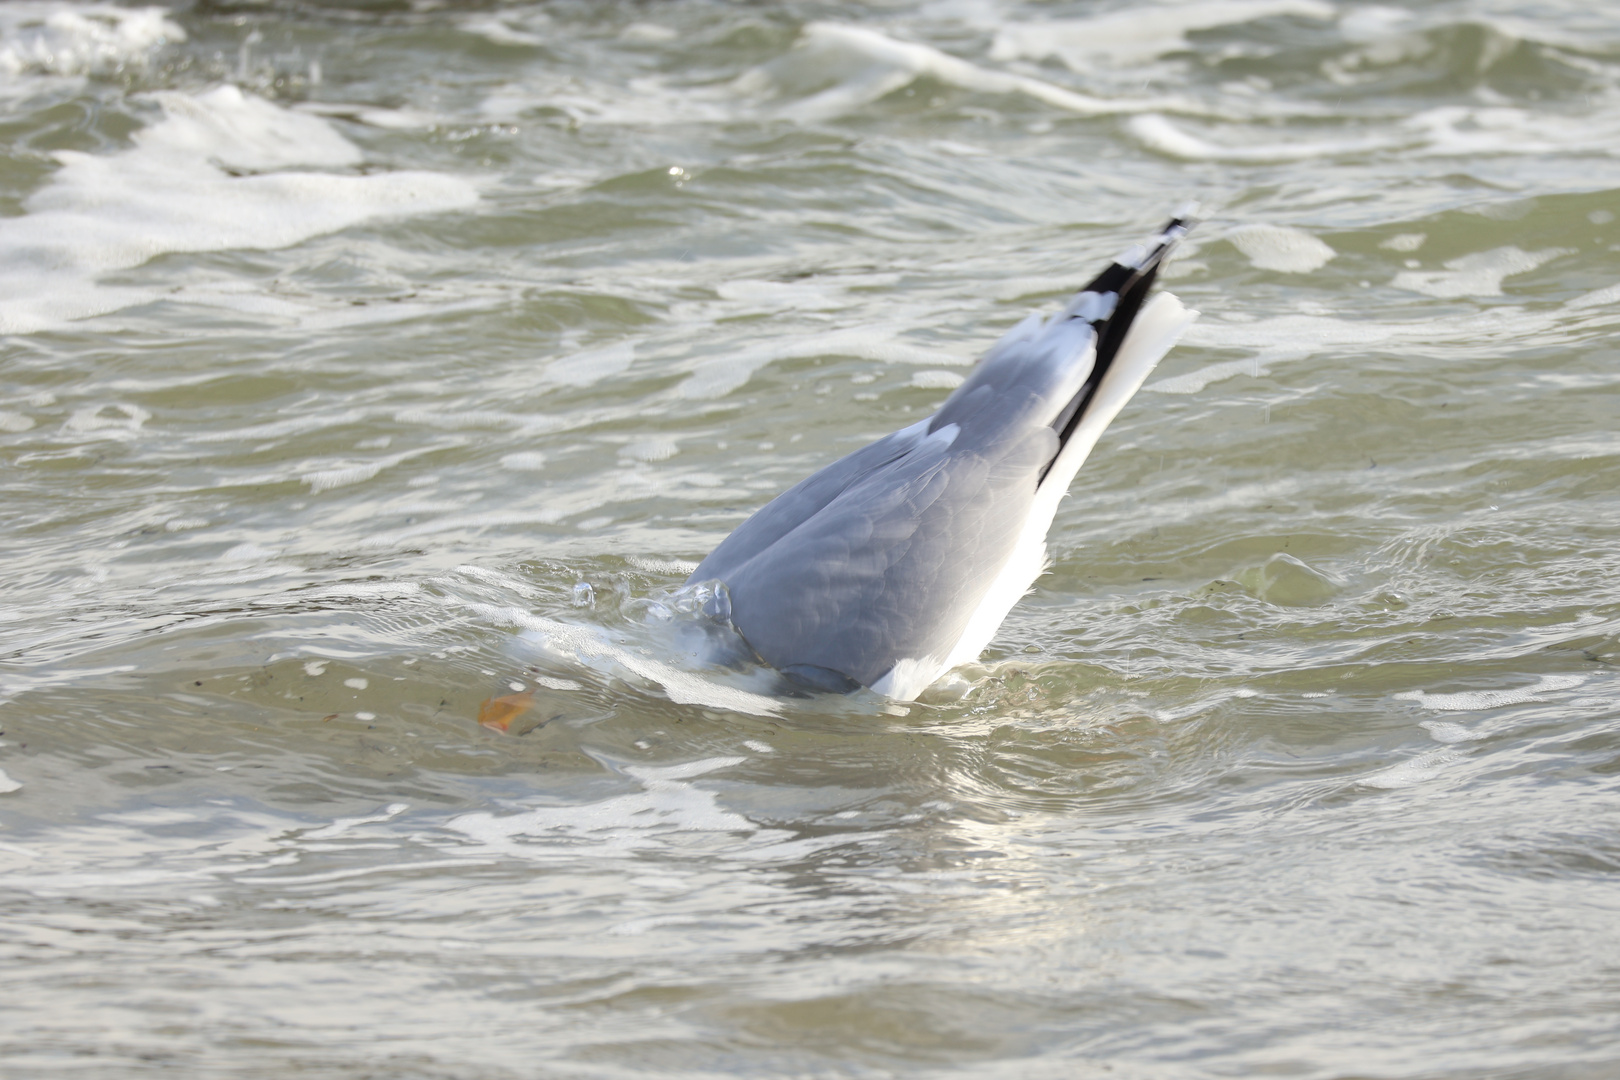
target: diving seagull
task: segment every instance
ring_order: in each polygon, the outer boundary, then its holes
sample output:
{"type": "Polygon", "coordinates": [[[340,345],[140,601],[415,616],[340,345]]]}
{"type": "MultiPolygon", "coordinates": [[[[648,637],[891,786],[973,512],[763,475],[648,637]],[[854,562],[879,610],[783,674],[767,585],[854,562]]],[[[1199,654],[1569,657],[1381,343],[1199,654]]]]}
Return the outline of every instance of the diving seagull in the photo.
{"type": "Polygon", "coordinates": [[[1180,211],[1158,235],[1121,255],[1050,319],[1034,313],[1007,332],[933,415],[832,463],[775,498],[730,534],[687,579],[710,597],[704,610],[729,623],[756,656],[801,689],[846,693],[864,687],[895,700],[910,701],[952,668],[978,658],[1010,611],[1046,568],[1046,538],[1060,500],[1099,437],[1197,315],[1168,292],[1148,297],[1160,267],[1192,222],[1180,211]]]}

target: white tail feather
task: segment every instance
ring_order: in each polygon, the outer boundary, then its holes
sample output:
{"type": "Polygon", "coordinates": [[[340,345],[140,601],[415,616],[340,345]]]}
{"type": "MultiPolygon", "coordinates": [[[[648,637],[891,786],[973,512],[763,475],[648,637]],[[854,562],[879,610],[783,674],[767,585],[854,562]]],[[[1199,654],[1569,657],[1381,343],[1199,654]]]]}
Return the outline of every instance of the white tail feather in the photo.
{"type": "MultiPolygon", "coordinates": [[[[1114,360],[1086,408],[1086,412],[1044,478],[1016,547],[967,625],[962,637],[929,683],[952,668],[975,659],[987,647],[1012,608],[1028,591],[1046,567],[1046,537],[1062,498],[1099,437],[1200,313],[1184,307],[1174,294],[1159,292],[1140,309],[1114,360]]],[[[905,699],[909,700],[927,686],[926,682],[905,699]]]]}
{"type": "MultiPolygon", "coordinates": [[[[1037,494],[1037,506],[1048,503],[1042,535],[1049,526],[1057,505],[1067,492],[1070,484],[1104,431],[1200,313],[1184,307],[1175,295],[1161,291],[1146,303],[1137,314],[1108,371],[1087,406],[1084,415],[1048,471],[1037,494]]],[[[1031,524],[1043,519],[1039,510],[1031,515],[1031,524]]]]}

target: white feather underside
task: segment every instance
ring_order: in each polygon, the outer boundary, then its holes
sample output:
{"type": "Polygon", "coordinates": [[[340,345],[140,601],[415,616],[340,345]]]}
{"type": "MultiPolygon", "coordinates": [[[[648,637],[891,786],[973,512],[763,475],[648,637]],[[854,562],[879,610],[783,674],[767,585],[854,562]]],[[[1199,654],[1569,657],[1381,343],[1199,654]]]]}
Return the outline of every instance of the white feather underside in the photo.
{"type": "Polygon", "coordinates": [[[1172,293],[1159,293],[1146,303],[1136,317],[1107,375],[1103,378],[1082,419],[1041,483],[1018,541],[948,656],[902,659],[871,689],[895,700],[911,701],[947,671],[976,659],[989,644],[1012,608],[1030,589],[1047,566],[1046,539],[1058,506],[1078,471],[1104,431],[1199,314],[1184,307],[1172,293]]]}

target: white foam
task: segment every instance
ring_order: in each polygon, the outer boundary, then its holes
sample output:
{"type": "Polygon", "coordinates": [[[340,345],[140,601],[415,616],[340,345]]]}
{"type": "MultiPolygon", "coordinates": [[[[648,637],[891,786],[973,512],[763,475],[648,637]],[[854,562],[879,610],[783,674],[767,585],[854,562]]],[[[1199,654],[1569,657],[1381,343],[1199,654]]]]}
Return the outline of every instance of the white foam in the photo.
{"type": "Polygon", "coordinates": [[[243,542],[236,545],[222,553],[219,557],[219,561],[230,564],[242,564],[260,562],[275,557],[276,551],[251,542],[243,542]]]}
{"type": "MultiPolygon", "coordinates": [[[[380,582],[345,582],[304,592],[300,595],[310,601],[341,598],[374,600],[385,598],[401,598],[421,595],[422,588],[420,584],[410,581],[384,581],[380,582]]],[[[340,656],[353,654],[335,653],[340,656]]]]}
{"type": "Polygon", "coordinates": [[[133,438],[151,416],[149,411],[132,404],[119,402],[110,404],[88,406],[75,410],[63,424],[63,432],[78,435],[90,434],[95,437],[123,439],[133,438]]]}
{"type": "Polygon", "coordinates": [[[1480,711],[1510,705],[1545,701],[1548,693],[1571,689],[1586,682],[1586,676],[1574,675],[1545,675],[1535,685],[1518,689],[1432,694],[1422,691],[1411,691],[1394,694],[1395,700],[1412,700],[1424,708],[1439,710],[1480,711]]]}
{"type": "Polygon", "coordinates": [[[1155,381],[1145,386],[1144,391],[1179,394],[1196,394],[1212,383],[1243,375],[1259,377],[1265,374],[1267,369],[1253,358],[1213,364],[1192,372],[1155,381]]]}
{"type": "MultiPolygon", "coordinates": [[[[1444,48],[1437,36],[1422,32],[1466,25],[1482,29],[1477,41],[1478,54],[1471,59],[1471,68],[1481,76],[1513,53],[1524,41],[1590,57],[1606,55],[1612,22],[1603,22],[1604,8],[1592,5],[1598,32],[1583,31],[1568,21],[1546,18],[1530,19],[1487,14],[1483,9],[1493,6],[1514,7],[1510,5],[1475,5],[1459,24],[1457,13],[1439,5],[1409,5],[1407,9],[1378,6],[1352,8],[1339,21],[1340,34],[1347,40],[1364,46],[1322,64],[1323,72],[1338,83],[1350,84],[1379,76],[1377,69],[1423,61],[1444,48]]],[[[1479,97],[1495,96],[1493,92],[1480,88],[1479,97]]]]}
{"type": "Polygon", "coordinates": [[[631,442],[621,449],[620,455],[630,460],[651,463],[667,460],[675,456],[679,451],[678,443],[673,439],[666,437],[651,437],[631,442]]]}
{"type": "Polygon", "coordinates": [[[632,365],[636,356],[635,343],[630,340],[595,349],[575,352],[550,362],[540,376],[547,382],[578,387],[590,386],[602,380],[622,373],[632,365]]]}
{"type": "MultiPolygon", "coordinates": [[[[361,151],[323,120],[287,111],[261,98],[241,92],[236,86],[224,85],[196,96],[170,91],[148,95],[162,105],[166,119],[135,134],[133,141],[143,154],[138,163],[152,159],[177,159],[189,163],[209,159],[234,170],[260,172],[299,166],[338,167],[356,165],[362,161],[361,151]]],[[[125,155],[116,158],[121,167],[137,162],[125,155]]]]}
{"type": "Polygon", "coordinates": [[[438,409],[413,408],[396,411],[392,416],[397,423],[429,426],[445,430],[496,429],[526,426],[532,423],[531,419],[513,414],[489,410],[467,410],[457,411],[438,409]]]}
{"type": "Polygon", "coordinates": [[[700,563],[695,561],[642,555],[628,555],[625,561],[634,568],[652,573],[674,575],[685,577],[691,575],[700,563]]]}
{"type": "Polygon", "coordinates": [[[1568,308],[1578,310],[1591,307],[1608,307],[1620,303],[1620,284],[1615,284],[1592,291],[1570,300],[1564,305],[1568,308]]]}
{"type": "MultiPolygon", "coordinates": [[[[1456,355],[1458,350],[1474,353],[1500,352],[1533,339],[1548,343],[1575,342],[1582,326],[1572,321],[1564,308],[1528,308],[1504,304],[1433,318],[1400,322],[1369,318],[1363,310],[1351,318],[1338,318],[1322,313],[1320,305],[1300,303],[1309,312],[1266,319],[1234,318],[1232,313],[1194,323],[1187,341],[1202,348],[1251,352],[1249,359],[1224,361],[1187,374],[1172,376],[1144,387],[1155,392],[1191,393],[1210,383],[1240,375],[1263,377],[1271,365],[1324,353],[1359,354],[1371,350],[1397,350],[1406,357],[1456,355]]],[[[1606,323],[1614,317],[1606,311],[1599,317],[1606,323]]]]}
{"type": "Polygon", "coordinates": [[[391,109],[363,105],[328,102],[303,102],[293,107],[298,111],[324,117],[342,118],[350,121],[388,130],[408,130],[425,129],[451,122],[446,117],[409,108],[391,109]]]}
{"type": "Polygon", "coordinates": [[[1008,24],[997,31],[989,56],[998,61],[1058,57],[1073,71],[1084,72],[1101,62],[1125,67],[1191,48],[1186,36],[1188,32],[1244,23],[1267,17],[1290,16],[1322,20],[1335,16],[1335,6],[1322,0],[1206,0],[1170,5],[1132,5],[1126,9],[1088,18],[1008,24]]]}
{"type": "Polygon", "coordinates": [[[459,28],[464,32],[481,36],[494,43],[511,46],[544,46],[548,38],[528,28],[537,25],[545,28],[550,22],[550,16],[543,12],[528,12],[507,11],[498,13],[470,15],[459,20],[459,28]]]}
{"type": "Polygon", "coordinates": [[[943,370],[924,370],[913,374],[910,381],[911,387],[930,389],[953,389],[959,386],[965,381],[965,377],[959,373],[943,370]]]}
{"type": "Polygon", "coordinates": [[[165,118],[132,136],[133,148],[109,155],[58,151],[60,167],[45,186],[26,199],[24,216],[0,220],[0,333],[28,333],[157,298],[157,287],[100,285],[101,275],[136,267],[163,253],[282,248],[374,218],[442,211],[468,206],[477,200],[476,190],[464,180],[436,173],[411,171],[359,176],[303,171],[303,167],[336,168],[360,164],[361,152],[322,119],[288,111],[227,85],[196,96],[169,91],[150,96],[162,106],[165,118]],[[226,170],[256,174],[235,177],[226,170]]]}
{"type": "Polygon", "coordinates": [[[729,755],[670,766],[632,766],[622,770],[642,783],[643,789],[580,806],[548,806],[502,817],[482,811],[451,818],[445,825],[483,847],[501,849],[510,854],[531,857],[575,854],[582,843],[595,855],[629,854],[667,845],[672,837],[701,833],[761,833],[760,828],[745,817],[720,806],[714,792],[683,782],[747,760],[729,755]]]}
{"type": "Polygon", "coordinates": [[[1607,155],[1620,140],[1620,113],[1613,109],[1586,110],[1578,114],[1562,115],[1546,109],[1525,109],[1502,106],[1479,107],[1445,106],[1418,113],[1405,121],[1404,128],[1420,134],[1426,142],[1422,152],[1434,156],[1533,155],[1587,151],[1607,155]]]}
{"type": "MultiPolygon", "coordinates": [[[[1533,20],[1511,16],[1485,15],[1478,20],[1503,39],[1498,56],[1507,56],[1520,41],[1534,42],[1588,55],[1607,56],[1612,33],[1583,33],[1579,27],[1567,24],[1561,27],[1555,20],[1542,18],[1533,20]]],[[[1601,5],[1594,5],[1590,10],[1601,20],[1598,24],[1607,30],[1613,25],[1611,20],[1603,18],[1609,14],[1601,5]]],[[[1510,8],[1524,5],[1505,5],[1510,8]]]]}
{"type": "MultiPolygon", "coordinates": [[[[1143,388],[1149,391],[1164,393],[1195,393],[1214,382],[1242,375],[1261,377],[1271,363],[1302,358],[1330,348],[1349,346],[1364,348],[1415,336],[1412,328],[1368,320],[1346,320],[1314,315],[1289,315],[1247,322],[1204,320],[1194,324],[1187,336],[1188,343],[1204,348],[1253,350],[1252,358],[1216,363],[1194,372],[1158,380],[1143,388]]],[[[1426,323],[1418,330],[1430,334],[1437,332],[1433,323],[1426,323]]]]}
{"type": "MultiPolygon", "coordinates": [[[[383,471],[412,458],[437,451],[448,443],[441,443],[436,446],[421,447],[369,461],[333,463],[323,468],[298,472],[297,479],[310,485],[313,494],[370,480],[383,471]]],[[[451,439],[447,445],[456,445],[458,441],[451,439]]]]}
{"type": "Polygon", "coordinates": [[[1397,234],[1386,239],[1379,244],[1380,248],[1398,252],[1407,253],[1413,252],[1419,249],[1427,238],[1427,234],[1421,233],[1407,233],[1397,234]]]}
{"type": "Polygon", "coordinates": [[[660,686],[671,701],[761,716],[779,715],[781,703],[769,697],[711,680],[611,643],[600,629],[566,624],[538,616],[517,608],[501,608],[488,605],[472,605],[473,609],[525,632],[521,635],[526,644],[563,661],[589,667],[596,666],[660,686]]]}
{"type": "Polygon", "coordinates": [[[531,587],[515,576],[473,564],[463,564],[455,567],[453,572],[493,586],[499,591],[513,591],[532,596],[538,595],[531,587]]]}
{"type": "MultiPolygon", "coordinates": [[[[735,95],[728,84],[713,88],[695,88],[683,80],[678,84],[653,75],[625,78],[606,71],[601,79],[593,79],[581,67],[569,72],[554,65],[532,66],[525,77],[501,79],[477,110],[486,120],[511,121],[540,108],[564,114],[579,125],[629,125],[648,128],[677,123],[725,122],[735,118],[735,95]]],[[[552,188],[581,186],[612,174],[591,169],[548,170],[537,179],[541,186],[552,188]]],[[[678,174],[671,174],[671,182],[679,186],[678,174]]]]}
{"type": "Polygon", "coordinates": [[[332,824],[304,833],[304,839],[326,839],[341,836],[359,825],[390,821],[409,808],[409,804],[394,802],[378,813],[370,815],[335,819],[332,824]]]}
{"type": "Polygon", "coordinates": [[[23,675],[0,670],[0,703],[8,702],[20,694],[45,688],[72,685],[81,680],[107,675],[116,675],[136,670],[134,665],[125,664],[94,667],[74,667],[60,668],[45,674],[35,674],[23,675]]]}
{"type": "Polygon", "coordinates": [[[1451,299],[1468,296],[1494,296],[1503,294],[1502,283],[1505,278],[1529,272],[1562,255],[1573,253],[1573,249],[1555,248],[1532,252],[1526,252],[1514,246],[1506,246],[1483,252],[1475,253],[1447,261],[1441,271],[1408,270],[1397,274],[1391,283],[1395,287],[1443,299],[1451,299]]]}
{"type": "Polygon", "coordinates": [[[832,282],[813,280],[790,282],[750,279],[735,279],[717,285],[715,291],[722,299],[746,304],[749,310],[825,310],[842,308],[848,305],[847,290],[832,282]]]}
{"type": "Polygon", "coordinates": [[[1129,118],[1126,130],[1148,148],[1181,160],[1245,163],[1264,163],[1315,160],[1321,158],[1384,149],[1414,141],[1409,138],[1381,136],[1336,140],[1296,140],[1230,145],[1218,144],[1187,133],[1157,112],[1129,118]]]}
{"type": "Polygon", "coordinates": [[[672,28],[657,24],[639,21],[628,25],[618,34],[619,40],[637,44],[658,44],[676,40],[680,36],[678,31],[672,28]]]}
{"type": "Polygon", "coordinates": [[[1288,273],[1307,273],[1320,268],[1337,254],[1329,245],[1308,233],[1293,227],[1268,224],[1251,224],[1237,227],[1227,232],[1225,238],[1242,252],[1256,268],[1288,273]]]}
{"type": "Polygon", "coordinates": [[[543,452],[535,451],[525,451],[505,455],[499,460],[502,468],[511,471],[539,471],[545,468],[547,458],[543,452]]]}
{"type": "Polygon", "coordinates": [[[1038,79],[986,69],[923,44],[899,41],[872,29],[823,22],[809,24],[788,54],[742,75],[733,85],[742,94],[790,100],[776,110],[780,116],[803,122],[826,120],[853,112],[924,77],[962,89],[991,94],[1020,94],[1062,110],[1088,116],[1153,109],[1192,107],[1179,99],[1112,101],[1081,94],[1038,79]]]}
{"type": "Polygon", "coordinates": [[[650,785],[665,783],[698,777],[743,763],[746,758],[734,756],[726,756],[698,760],[666,766],[626,766],[624,772],[650,785]]]}
{"type": "Polygon", "coordinates": [[[167,43],[185,41],[184,29],[168,19],[166,10],[159,7],[124,9],[108,4],[10,3],[0,6],[0,75],[15,77],[33,73],[64,76],[112,74],[132,66],[145,66],[153,52],[167,43]]]}
{"type": "Polygon", "coordinates": [[[1203,713],[1234,700],[1241,700],[1258,696],[1256,692],[1247,688],[1218,689],[1186,705],[1165,709],[1155,710],[1152,715],[1160,722],[1167,723],[1183,720],[1203,713]]]}
{"type": "Polygon", "coordinates": [[[308,472],[301,475],[299,479],[310,485],[312,492],[317,493],[370,480],[380,473],[383,467],[383,462],[370,462],[308,472]]]}
{"type": "Polygon", "coordinates": [[[1368,787],[1392,790],[1407,788],[1433,780],[1449,765],[1461,759],[1463,755],[1458,751],[1446,748],[1426,752],[1387,768],[1361,778],[1359,782],[1368,787]]]}
{"type": "Polygon", "coordinates": [[[8,776],[3,770],[0,770],[0,794],[5,794],[17,791],[21,789],[22,785],[8,776]]]}
{"type": "Polygon", "coordinates": [[[1413,17],[1411,12],[1385,6],[1371,6],[1353,9],[1342,16],[1338,23],[1340,32],[1347,40],[1361,42],[1378,40],[1405,29],[1413,17]]]}
{"type": "Polygon", "coordinates": [[[1425,721],[1418,725],[1425,729],[1435,741],[1447,745],[1453,745],[1483,739],[1483,735],[1472,731],[1460,724],[1447,721],[1425,721]]]}
{"type": "MultiPolygon", "coordinates": [[[[1607,155],[1620,140],[1620,110],[1603,106],[1564,116],[1545,110],[1493,105],[1484,107],[1446,106],[1426,110],[1367,133],[1342,138],[1278,137],[1275,126],[1227,129],[1240,134],[1233,137],[1194,134],[1157,112],[1143,112],[1126,120],[1126,130],[1146,148],[1180,160],[1243,163],[1280,163],[1391,151],[1428,156],[1505,156],[1583,153],[1607,155]]],[[[1273,118],[1280,115],[1274,106],[1269,111],[1273,118]]],[[[1191,108],[1169,110],[1190,113],[1191,108]]]]}
{"type": "MultiPolygon", "coordinates": [[[[691,376],[680,385],[679,393],[686,398],[719,398],[746,384],[756,370],[778,360],[828,356],[847,356],[881,362],[936,366],[956,362],[956,358],[946,352],[909,345],[894,338],[904,328],[898,324],[891,326],[867,326],[788,336],[729,349],[723,355],[697,363],[691,376]]],[[[973,357],[963,354],[958,361],[964,366],[972,364],[973,357]]]]}

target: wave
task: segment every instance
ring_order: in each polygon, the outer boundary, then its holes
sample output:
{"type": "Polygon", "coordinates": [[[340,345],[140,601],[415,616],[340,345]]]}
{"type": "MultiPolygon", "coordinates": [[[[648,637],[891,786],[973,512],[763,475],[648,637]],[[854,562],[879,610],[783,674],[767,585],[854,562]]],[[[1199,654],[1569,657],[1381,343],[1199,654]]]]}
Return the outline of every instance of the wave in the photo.
{"type": "Polygon", "coordinates": [[[987,69],[919,43],[901,41],[873,29],[823,22],[807,24],[793,48],[785,55],[744,73],[732,85],[742,95],[780,101],[775,114],[799,122],[814,122],[835,118],[858,110],[924,78],[969,91],[1000,95],[1021,95],[1059,109],[1088,117],[1168,108],[1204,112],[1182,98],[1126,99],[1109,100],[1081,93],[1032,77],[987,69]]]}
{"type": "Polygon", "coordinates": [[[162,294],[153,286],[103,283],[103,275],[137,267],[164,253],[283,248],[372,219],[465,208],[478,200],[478,192],[467,180],[428,171],[405,171],[359,176],[307,170],[351,168],[362,163],[361,151],[321,118],[288,111],[227,84],[197,95],[168,90],[146,96],[160,105],[165,118],[133,135],[133,148],[105,156],[64,150],[54,154],[60,166],[48,183],[25,200],[25,215],[0,221],[0,278],[0,333],[30,333],[156,299],[162,294]]]}
{"type": "Polygon", "coordinates": [[[997,61],[1059,59],[1073,71],[1084,72],[1099,64],[1121,67],[1133,65],[1192,48],[1185,34],[1282,15],[1324,21],[1336,15],[1335,6],[1322,0],[1209,0],[1171,6],[1145,6],[1084,18],[1009,24],[997,32],[989,56],[997,61]]]}
{"type": "Polygon", "coordinates": [[[167,44],[186,41],[185,30],[169,19],[167,10],[160,7],[125,9],[106,4],[14,3],[0,6],[0,75],[15,78],[26,74],[65,76],[108,75],[148,63],[155,52],[167,44]]]}

